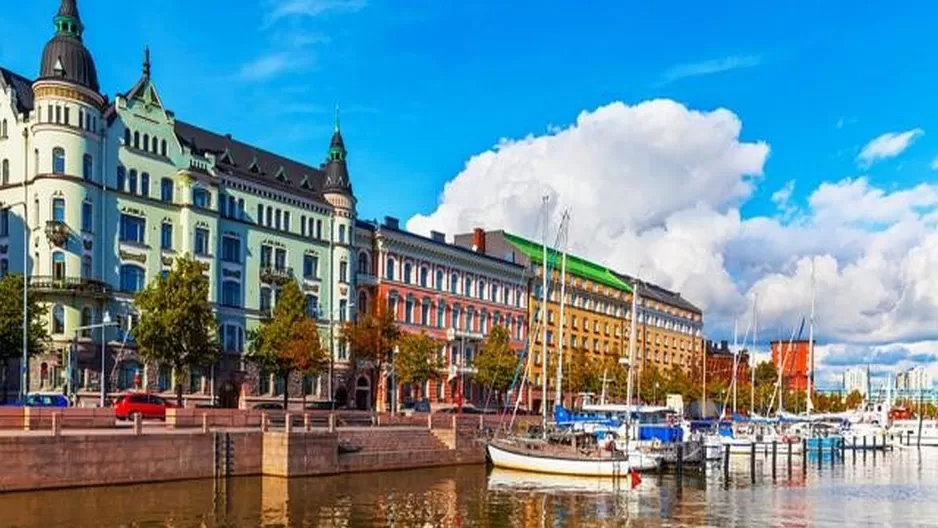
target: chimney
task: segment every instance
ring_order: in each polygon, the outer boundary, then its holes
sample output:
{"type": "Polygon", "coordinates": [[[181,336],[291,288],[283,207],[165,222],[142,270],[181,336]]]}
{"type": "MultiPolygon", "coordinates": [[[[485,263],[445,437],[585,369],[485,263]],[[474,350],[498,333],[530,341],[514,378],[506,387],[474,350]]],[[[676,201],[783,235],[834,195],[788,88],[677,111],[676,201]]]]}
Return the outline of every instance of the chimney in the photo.
{"type": "Polygon", "coordinates": [[[446,242],[445,235],[446,234],[436,231],[431,231],[430,234],[432,240],[436,242],[444,243],[446,242]]]}
{"type": "Polygon", "coordinates": [[[397,230],[399,229],[399,219],[390,216],[386,216],[385,219],[384,225],[389,228],[397,230]]]}
{"type": "Polygon", "coordinates": [[[479,253],[486,254],[485,240],[486,236],[485,231],[481,228],[475,228],[473,231],[473,250],[479,253]]]}
{"type": "Polygon", "coordinates": [[[729,349],[728,344],[728,340],[722,340],[721,343],[721,350],[725,350],[724,351],[729,349]]]}

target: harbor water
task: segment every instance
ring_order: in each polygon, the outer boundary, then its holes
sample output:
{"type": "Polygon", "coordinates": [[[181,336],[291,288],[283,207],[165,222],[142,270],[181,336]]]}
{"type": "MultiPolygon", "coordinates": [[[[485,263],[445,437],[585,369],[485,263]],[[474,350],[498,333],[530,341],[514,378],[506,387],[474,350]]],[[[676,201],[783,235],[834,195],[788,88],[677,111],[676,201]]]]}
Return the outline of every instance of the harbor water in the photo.
{"type": "Polygon", "coordinates": [[[480,466],[350,475],[309,479],[245,478],[8,494],[0,495],[0,526],[28,528],[174,527],[427,526],[519,527],[556,526],[774,526],[797,527],[844,526],[938,526],[938,449],[901,448],[889,453],[865,452],[810,461],[805,471],[798,456],[790,473],[781,456],[774,477],[768,457],[758,456],[754,480],[748,457],[733,457],[727,479],[720,463],[704,472],[687,470],[680,481],[672,474],[647,474],[635,490],[626,482],[546,476],[490,470],[480,466]]]}

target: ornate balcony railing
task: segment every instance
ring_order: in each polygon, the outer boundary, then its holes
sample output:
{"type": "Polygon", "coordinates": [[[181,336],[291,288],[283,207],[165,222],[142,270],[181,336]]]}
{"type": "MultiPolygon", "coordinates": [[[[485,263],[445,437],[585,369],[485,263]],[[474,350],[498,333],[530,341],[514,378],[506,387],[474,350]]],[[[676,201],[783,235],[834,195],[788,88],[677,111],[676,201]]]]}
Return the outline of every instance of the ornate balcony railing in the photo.
{"type": "Polygon", "coordinates": [[[271,284],[283,284],[293,279],[293,269],[290,267],[281,267],[268,266],[260,268],[260,281],[271,284]]]}
{"type": "Polygon", "coordinates": [[[52,244],[58,247],[63,247],[68,240],[69,234],[69,228],[65,223],[55,220],[46,221],[45,230],[46,237],[52,244]]]}
{"type": "Polygon", "coordinates": [[[30,275],[28,284],[30,289],[42,293],[68,293],[76,295],[85,295],[97,297],[106,297],[110,295],[111,289],[107,283],[101,281],[76,277],[31,276],[30,275]]]}

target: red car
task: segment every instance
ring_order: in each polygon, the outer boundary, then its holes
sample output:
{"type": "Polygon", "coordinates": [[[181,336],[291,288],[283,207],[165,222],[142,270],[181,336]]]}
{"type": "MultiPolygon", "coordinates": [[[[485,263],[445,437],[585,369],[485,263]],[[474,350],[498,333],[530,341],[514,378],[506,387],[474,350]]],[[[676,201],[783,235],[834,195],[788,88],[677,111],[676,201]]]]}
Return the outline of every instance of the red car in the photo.
{"type": "Polygon", "coordinates": [[[134,416],[139,414],[142,419],[156,419],[165,420],[166,408],[176,408],[175,404],[161,397],[146,393],[138,392],[133,393],[128,393],[120,397],[115,403],[114,408],[116,418],[120,420],[132,420],[134,416]]]}

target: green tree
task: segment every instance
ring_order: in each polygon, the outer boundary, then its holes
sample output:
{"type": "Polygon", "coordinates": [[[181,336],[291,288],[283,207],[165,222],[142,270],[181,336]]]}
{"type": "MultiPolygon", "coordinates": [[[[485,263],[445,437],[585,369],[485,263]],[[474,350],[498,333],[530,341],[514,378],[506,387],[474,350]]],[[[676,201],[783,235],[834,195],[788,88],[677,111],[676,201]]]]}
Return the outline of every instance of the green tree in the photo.
{"type": "Polygon", "coordinates": [[[862,394],[858,390],[853,390],[848,394],[846,398],[845,405],[846,409],[850,410],[857,409],[862,404],[864,399],[862,394]]]}
{"type": "MultiPolygon", "coordinates": [[[[340,340],[347,345],[351,359],[356,368],[364,368],[369,365],[377,373],[383,374],[383,368],[391,358],[393,351],[401,336],[401,332],[396,323],[394,315],[389,309],[387,300],[379,297],[373,305],[373,309],[370,313],[360,314],[357,320],[348,322],[343,325],[340,332],[340,340]]],[[[377,404],[377,400],[373,398],[373,405],[377,404]]]]}
{"type": "MultiPolygon", "coordinates": [[[[0,298],[5,299],[0,305],[0,371],[7,372],[9,364],[12,360],[22,358],[22,335],[23,313],[22,299],[23,283],[22,275],[16,274],[10,274],[0,279],[0,298]]],[[[27,312],[28,316],[27,333],[27,355],[31,357],[40,353],[48,343],[49,338],[46,325],[47,307],[39,303],[35,295],[27,294],[27,312]]],[[[5,400],[8,386],[8,379],[3,377],[3,396],[5,400]]]]}
{"type": "Polygon", "coordinates": [[[283,285],[271,318],[266,320],[257,328],[249,332],[250,344],[248,358],[263,369],[279,375],[284,382],[283,405],[287,409],[289,398],[289,377],[294,372],[311,375],[318,375],[328,367],[328,352],[322,343],[316,323],[306,316],[304,295],[294,279],[283,285]]]}
{"type": "Polygon", "coordinates": [[[602,365],[597,361],[590,358],[585,350],[580,347],[573,351],[571,356],[564,375],[564,381],[570,391],[576,393],[587,392],[596,393],[600,393],[602,389],[602,365]]]}
{"type": "MultiPolygon", "coordinates": [[[[171,271],[165,276],[157,276],[134,299],[134,305],[139,314],[139,320],[133,329],[133,335],[138,347],[139,354],[144,361],[174,368],[176,372],[190,372],[194,368],[207,368],[217,361],[219,353],[216,316],[208,299],[209,283],[203,272],[202,264],[186,256],[177,258],[171,271]]],[[[176,381],[176,404],[182,406],[182,384],[176,381]]]]}
{"type": "Polygon", "coordinates": [[[477,382],[495,392],[500,399],[500,394],[509,389],[514,377],[519,361],[517,354],[510,347],[510,331],[503,326],[495,325],[482,345],[479,353],[475,360],[476,373],[474,377],[477,382]]]}
{"type": "Polygon", "coordinates": [[[402,336],[398,343],[398,351],[393,360],[394,369],[400,382],[405,384],[416,385],[418,390],[418,398],[422,397],[421,388],[431,379],[437,379],[440,375],[441,362],[439,355],[441,343],[429,336],[424,331],[419,334],[409,333],[402,336]]]}
{"type": "Polygon", "coordinates": [[[778,373],[775,364],[770,361],[759,362],[756,368],[755,376],[756,386],[765,385],[770,385],[774,387],[778,379],[778,373]]]}

